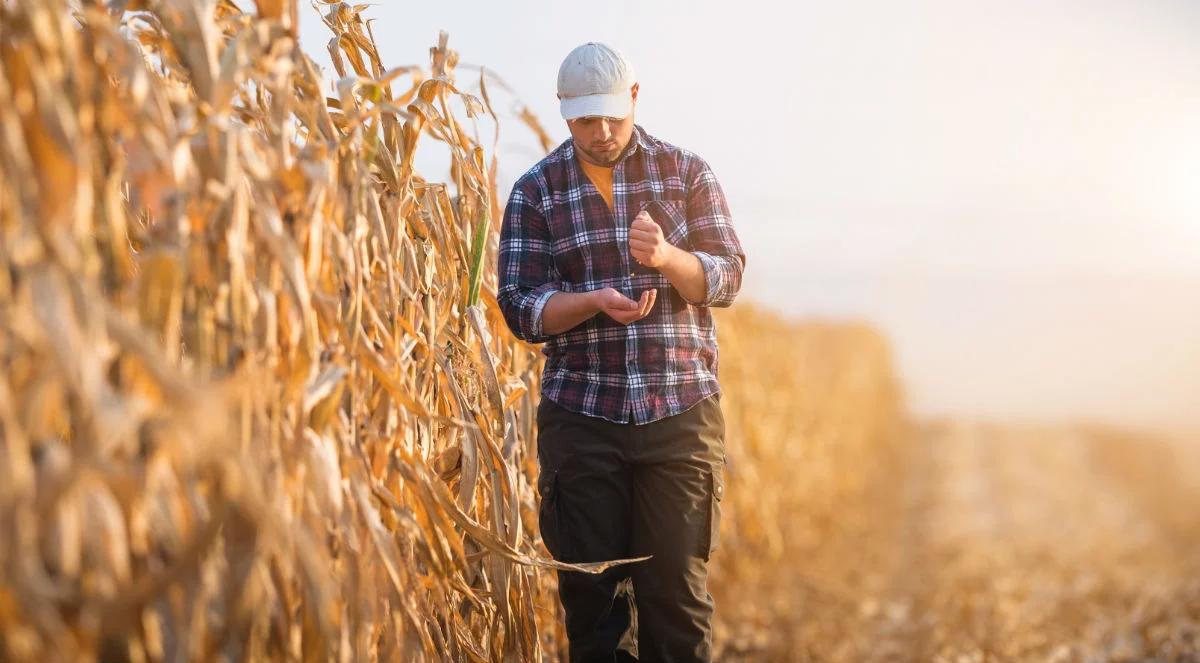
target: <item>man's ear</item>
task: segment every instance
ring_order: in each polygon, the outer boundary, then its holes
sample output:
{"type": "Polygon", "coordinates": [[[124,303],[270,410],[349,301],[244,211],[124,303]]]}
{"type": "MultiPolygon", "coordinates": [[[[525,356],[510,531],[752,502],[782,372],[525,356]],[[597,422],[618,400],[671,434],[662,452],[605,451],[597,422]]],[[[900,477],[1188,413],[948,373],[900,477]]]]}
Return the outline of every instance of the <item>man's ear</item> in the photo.
{"type": "Polygon", "coordinates": [[[636,101],[638,95],[640,83],[635,82],[631,89],[631,94],[632,100],[636,101]]]}

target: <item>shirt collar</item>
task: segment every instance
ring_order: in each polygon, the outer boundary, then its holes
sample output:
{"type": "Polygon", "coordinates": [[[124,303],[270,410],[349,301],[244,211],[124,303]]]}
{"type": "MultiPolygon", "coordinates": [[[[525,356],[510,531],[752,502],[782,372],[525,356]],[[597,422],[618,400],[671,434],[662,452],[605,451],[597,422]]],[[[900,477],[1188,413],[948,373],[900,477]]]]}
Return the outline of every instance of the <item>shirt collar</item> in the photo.
{"type": "Polygon", "coordinates": [[[632,140],[638,149],[644,150],[648,152],[652,151],[646,137],[644,129],[639,125],[635,124],[632,140]]]}

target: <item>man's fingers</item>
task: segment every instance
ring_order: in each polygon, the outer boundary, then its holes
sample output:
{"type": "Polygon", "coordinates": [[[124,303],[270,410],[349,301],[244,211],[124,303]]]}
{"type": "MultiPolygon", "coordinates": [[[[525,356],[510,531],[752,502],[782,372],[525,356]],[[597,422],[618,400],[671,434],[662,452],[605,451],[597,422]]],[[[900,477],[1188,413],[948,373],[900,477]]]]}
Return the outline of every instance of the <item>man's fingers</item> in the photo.
{"type": "Polygon", "coordinates": [[[629,322],[639,319],[645,316],[647,308],[648,298],[648,291],[643,291],[636,303],[635,311],[629,318],[629,322]]]}
{"type": "Polygon", "coordinates": [[[608,294],[604,304],[605,308],[621,311],[637,310],[641,303],[625,296],[615,289],[608,294]]]}
{"type": "Polygon", "coordinates": [[[643,218],[641,217],[635,218],[630,227],[631,231],[635,230],[640,231],[653,233],[654,229],[659,226],[648,217],[643,218]]]}
{"type": "Polygon", "coordinates": [[[628,324],[647,316],[652,309],[656,300],[657,288],[648,288],[640,294],[638,300],[634,300],[619,293],[615,293],[608,307],[610,311],[610,317],[624,324],[628,324]]]}
{"type": "Polygon", "coordinates": [[[647,302],[643,310],[643,317],[649,314],[653,308],[656,300],[656,289],[652,289],[648,291],[649,295],[647,299],[647,302]]]}
{"type": "Polygon", "coordinates": [[[646,317],[652,309],[656,300],[657,289],[647,289],[639,296],[639,300],[635,301],[631,299],[622,297],[633,305],[633,309],[625,312],[620,312],[614,311],[613,319],[624,324],[629,324],[635,321],[646,317]]]}
{"type": "Polygon", "coordinates": [[[640,310],[640,317],[645,317],[653,307],[656,297],[657,289],[648,289],[643,292],[641,297],[642,303],[640,310]]]}

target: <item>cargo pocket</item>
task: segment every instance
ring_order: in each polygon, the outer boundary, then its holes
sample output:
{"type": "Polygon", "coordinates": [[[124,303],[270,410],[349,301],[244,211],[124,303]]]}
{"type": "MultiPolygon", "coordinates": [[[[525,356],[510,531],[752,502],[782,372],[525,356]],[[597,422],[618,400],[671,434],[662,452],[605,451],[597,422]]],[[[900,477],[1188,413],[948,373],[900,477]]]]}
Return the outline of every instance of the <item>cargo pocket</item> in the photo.
{"type": "Polygon", "coordinates": [[[539,529],[544,543],[553,558],[560,561],[564,561],[564,551],[562,545],[562,536],[559,513],[558,476],[558,470],[547,470],[540,472],[538,479],[538,491],[540,496],[539,519],[539,529]]]}
{"type": "Polygon", "coordinates": [[[724,494],[724,484],[723,467],[718,466],[710,469],[708,473],[708,508],[707,531],[704,539],[703,556],[706,561],[710,559],[711,555],[717,549],[719,540],[719,529],[721,517],[721,505],[724,494]]]}

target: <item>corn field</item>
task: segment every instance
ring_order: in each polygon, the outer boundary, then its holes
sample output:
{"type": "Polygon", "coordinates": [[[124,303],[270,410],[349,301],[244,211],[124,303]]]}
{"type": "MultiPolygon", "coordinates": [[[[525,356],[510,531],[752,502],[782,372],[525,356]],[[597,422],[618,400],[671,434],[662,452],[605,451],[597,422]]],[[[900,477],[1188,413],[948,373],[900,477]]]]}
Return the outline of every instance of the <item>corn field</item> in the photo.
{"type": "Polygon", "coordinates": [[[535,660],[558,652],[549,561],[537,546],[530,417],[540,369],[536,348],[515,342],[502,325],[487,264],[496,249],[496,163],[462,123],[493,112],[482,73],[477,96],[460,90],[445,35],[431,51],[431,66],[384,69],[360,7],[322,5],[338,76],[334,96],[297,43],[295,4],[262,1],[251,14],[228,1],[73,3],[51,0],[21,0],[0,4],[0,130],[4,135],[0,195],[0,532],[0,651],[8,661],[160,660],[535,660]],[[429,182],[413,169],[413,154],[424,141],[450,153],[452,182],[429,182]]]}
{"type": "MultiPolygon", "coordinates": [[[[297,44],[297,6],[292,2],[0,0],[0,661],[566,661],[554,569],[596,572],[614,563],[569,566],[550,560],[538,536],[534,423],[542,364],[539,348],[513,338],[496,306],[494,266],[503,193],[497,189],[497,135],[480,137],[479,122],[499,124],[497,103],[511,95],[495,74],[463,65],[441,34],[426,65],[387,68],[360,5],[318,2],[337,79],[329,83],[297,44]],[[440,150],[452,164],[444,183],[415,170],[417,150],[440,150]]],[[[711,584],[719,658],[726,661],[1001,661],[1196,660],[1200,631],[1196,512],[1200,505],[1195,448],[1101,429],[1026,429],[908,421],[886,339],[866,325],[787,321],[753,305],[718,311],[730,484],[711,584]]],[[[548,151],[552,141],[525,106],[513,102],[517,125],[548,151]]]]}
{"type": "Polygon", "coordinates": [[[717,604],[716,640],[721,661],[876,663],[1164,662],[1189,663],[1200,659],[1200,448],[1194,435],[1121,430],[1085,423],[1032,423],[913,418],[905,414],[886,341],[871,329],[856,325],[790,321],[763,310],[743,306],[720,313],[722,382],[726,389],[729,460],[726,502],[733,515],[723,525],[723,550],[715,558],[711,589],[717,604]]]}

